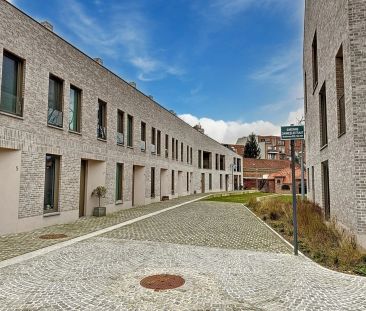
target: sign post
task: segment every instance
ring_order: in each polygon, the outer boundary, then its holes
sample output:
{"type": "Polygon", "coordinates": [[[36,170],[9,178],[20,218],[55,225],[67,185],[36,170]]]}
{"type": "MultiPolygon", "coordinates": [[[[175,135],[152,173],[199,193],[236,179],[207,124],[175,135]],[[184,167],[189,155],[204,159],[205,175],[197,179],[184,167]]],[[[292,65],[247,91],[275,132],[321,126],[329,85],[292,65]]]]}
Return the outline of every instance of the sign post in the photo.
{"type": "Polygon", "coordinates": [[[295,140],[304,140],[304,125],[293,125],[289,126],[285,126],[281,127],[281,140],[291,140],[291,146],[292,180],[292,196],[293,218],[293,224],[294,228],[293,232],[294,236],[293,239],[294,253],[297,257],[298,253],[298,235],[297,212],[296,188],[295,164],[295,140]]]}

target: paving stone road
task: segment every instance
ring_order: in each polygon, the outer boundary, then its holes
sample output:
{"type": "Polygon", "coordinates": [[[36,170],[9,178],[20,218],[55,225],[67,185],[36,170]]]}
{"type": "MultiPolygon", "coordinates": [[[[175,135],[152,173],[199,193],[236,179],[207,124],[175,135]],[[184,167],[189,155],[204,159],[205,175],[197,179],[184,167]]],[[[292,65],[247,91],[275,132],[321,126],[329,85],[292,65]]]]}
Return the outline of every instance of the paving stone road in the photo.
{"type": "Polygon", "coordinates": [[[28,310],[173,310],[202,311],[225,310],[347,310],[351,311],[366,310],[366,278],[342,274],[324,269],[307,259],[291,255],[288,246],[250,213],[242,205],[202,201],[183,206],[163,213],[108,233],[11,266],[0,269],[0,310],[28,310]],[[186,283],[178,289],[158,292],[141,287],[139,283],[142,278],[157,273],[178,274],[185,278],[186,283]]]}

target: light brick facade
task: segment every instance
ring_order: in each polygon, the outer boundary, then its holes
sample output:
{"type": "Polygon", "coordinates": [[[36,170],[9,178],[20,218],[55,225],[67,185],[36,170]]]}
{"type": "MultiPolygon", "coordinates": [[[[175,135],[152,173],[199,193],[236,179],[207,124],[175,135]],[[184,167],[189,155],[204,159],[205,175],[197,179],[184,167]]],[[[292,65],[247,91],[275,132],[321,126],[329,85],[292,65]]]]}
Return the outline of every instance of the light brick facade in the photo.
{"type": "Polygon", "coordinates": [[[305,7],[304,60],[305,94],[306,135],[308,179],[308,197],[318,203],[324,208],[325,198],[324,174],[322,172],[322,163],[328,160],[329,172],[329,181],[330,217],[337,219],[339,223],[356,234],[361,245],[366,246],[366,109],[365,105],[366,95],[366,0],[307,0],[305,7]],[[342,46],[343,48],[343,63],[345,114],[345,133],[338,133],[340,114],[338,107],[340,90],[339,85],[343,80],[337,57],[342,46]],[[321,146],[321,129],[319,93],[324,84],[326,91],[326,108],[328,141],[325,146],[321,146]],[[318,82],[314,87],[313,82],[315,76],[313,66],[312,48],[315,32],[317,39],[318,76],[318,82]]]}
{"type": "Polygon", "coordinates": [[[133,196],[133,167],[141,167],[143,172],[143,187],[138,191],[143,194],[143,204],[161,200],[161,195],[168,195],[170,198],[202,191],[201,177],[204,173],[204,192],[232,190],[234,177],[242,181],[241,172],[233,172],[231,164],[238,155],[194,129],[134,87],[120,78],[37,22],[5,1],[0,0],[0,86],[4,50],[10,52],[24,60],[24,101],[22,118],[0,112],[0,161],[10,154],[10,169],[12,173],[5,177],[0,164],[0,178],[4,187],[0,189],[0,206],[0,213],[8,215],[0,218],[0,233],[17,232],[53,224],[71,221],[79,217],[80,173],[81,159],[87,160],[90,178],[94,174],[93,183],[86,186],[86,214],[90,214],[92,206],[96,206],[98,200],[90,197],[92,188],[98,185],[105,185],[108,191],[103,203],[109,212],[132,206],[133,196]],[[58,213],[45,218],[44,209],[45,158],[46,154],[60,155],[60,181],[58,213]],[[47,125],[49,74],[55,75],[63,80],[63,126],[61,129],[47,125]],[[69,132],[69,102],[70,84],[82,89],[81,114],[81,134],[69,132]],[[124,132],[126,133],[126,114],[133,116],[133,148],[116,144],[117,127],[117,108],[124,112],[124,132]],[[107,103],[107,140],[103,141],[97,138],[98,99],[107,103]],[[116,163],[123,163],[123,204],[115,204],[116,163]],[[161,132],[161,155],[152,154],[150,147],[152,126],[161,132]],[[198,169],[198,149],[212,153],[211,169],[198,169]],[[140,122],[146,122],[146,153],[140,150],[140,122]],[[215,154],[225,155],[225,169],[217,171],[215,163],[215,154]],[[161,182],[160,169],[167,170],[169,189],[160,190],[161,183],[167,188],[166,182],[161,182]],[[151,188],[150,177],[151,167],[155,167],[155,198],[151,196],[151,188]],[[178,160],[172,159],[172,138],[178,139],[178,160]],[[165,134],[169,135],[168,159],[165,156],[165,134]],[[171,171],[174,170],[175,192],[171,192],[171,171]],[[192,165],[187,159],[187,145],[192,151],[192,165]],[[8,177],[13,186],[10,190],[5,186],[8,177]],[[212,174],[212,190],[209,189],[209,174],[212,174]],[[181,159],[181,143],[183,143],[183,159],[181,159]],[[21,153],[19,162],[15,155],[21,153]],[[220,189],[220,174],[223,181],[220,189]],[[187,172],[189,187],[187,192],[187,172]],[[13,210],[17,210],[15,218],[13,210]]]}

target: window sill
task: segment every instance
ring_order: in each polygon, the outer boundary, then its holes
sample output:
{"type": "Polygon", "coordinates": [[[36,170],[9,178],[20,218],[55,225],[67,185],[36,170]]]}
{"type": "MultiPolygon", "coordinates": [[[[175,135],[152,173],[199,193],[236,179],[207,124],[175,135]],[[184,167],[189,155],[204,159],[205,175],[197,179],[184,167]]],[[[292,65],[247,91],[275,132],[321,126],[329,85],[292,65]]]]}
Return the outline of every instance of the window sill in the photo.
{"type": "Polygon", "coordinates": [[[132,149],[133,151],[134,147],[132,146],[127,146],[128,149],[132,149]]]}
{"type": "Polygon", "coordinates": [[[323,145],[320,149],[320,151],[321,151],[327,148],[328,146],[328,144],[323,145]]]}
{"type": "Polygon", "coordinates": [[[0,114],[3,115],[15,118],[20,120],[24,120],[24,118],[25,117],[14,114],[1,111],[0,110],[0,114]]]}
{"type": "Polygon", "coordinates": [[[107,139],[99,138],[97,138],[98,141],[107,142],[107,139]]]}
{"type": "Polygon", "coordinates": [[[117,143],[118,146],[120,146],[124,147],[124,144],[120,143],[117,143]]]}
{"type": "Polygon", "coordinates": [[[338,138],[342,138],[340,137],[345,136],[346,132],[344,132],[340,134],[339,133],[338,138]]]}
{"type": "Polygon", "coordinates": [[[313,95],[314,95],[319,83],[318,80],[315,85],[313,87],[313,95]]]}
{"type": "Polygon", "coordinates": [[[63,127],[59,127],[51,124],[47,124],[47,127],[59,130],[63,131],[64,130],[63,127]]]}
{"type": "Polygon", "coordinates": [[[115,205],[122,205],[123,203],[123,201],[121,200],[119,200],[115,202],[115,205]]]}
{"type": "Polygon", "coordinates": [[[45,213],[44,212],[43,217],[46,217],[57,216],[61,214],[60,212],[47,212],[49,213],[45,213]]]}
{"type": "Polygon", "coordinates": [[[79,135],[81,136],[82,135],[81,132],[78,132],[70,130],[69,129],[69,133],[79,135]]]}

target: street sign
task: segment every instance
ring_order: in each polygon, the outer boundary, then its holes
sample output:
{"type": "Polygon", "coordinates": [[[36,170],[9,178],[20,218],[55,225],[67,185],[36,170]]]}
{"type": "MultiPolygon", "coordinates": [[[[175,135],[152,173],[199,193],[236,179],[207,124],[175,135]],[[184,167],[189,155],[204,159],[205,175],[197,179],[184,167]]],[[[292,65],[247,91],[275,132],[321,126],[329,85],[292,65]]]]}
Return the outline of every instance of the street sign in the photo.
{"type": "Polygon", "coordinates": [[[293,125],[291,126],[282,126],[281,129],[281,139],[284,140],[300,140],[304,139],[304,126],[302,125],[293,125]]]}

